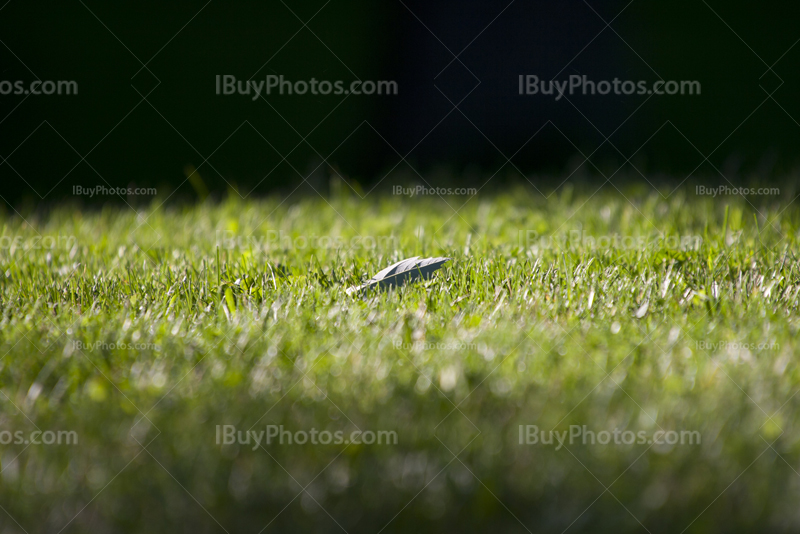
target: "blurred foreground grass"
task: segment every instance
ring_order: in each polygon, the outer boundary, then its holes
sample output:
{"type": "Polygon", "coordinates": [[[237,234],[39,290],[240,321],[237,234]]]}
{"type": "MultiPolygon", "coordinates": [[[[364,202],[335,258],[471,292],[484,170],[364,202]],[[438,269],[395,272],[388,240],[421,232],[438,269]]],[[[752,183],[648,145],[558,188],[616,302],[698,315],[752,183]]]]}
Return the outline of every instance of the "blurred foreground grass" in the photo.
{"type": "Polygon", "coordinates": [[[124,207],[91,212],[65,207],[44,216],[4,213],[0,246],[0,524],[5,532],[371,532],[443,531],[558,532],[671,532],[796,531],[800,526],[800,432],[797,359],[799,211],[783,199],[697,198],[680,191],[665,199],[655,192],[576,192],[568,187],[547,199],[523,189],[494,196],[404,199],[393,197],[244,201],[134,211],[124,207]],[[259,433],[276,424],[288,431],[394,432],[397,444],[222,444],[222,424],[259,433]],[[433,280],[359,300],[343,291],[393,262],[414,255],[454,258],[433,280]],[[534,427],[542,431],[644,432],[645,443],[529,443],[534,427]],[[692,433],[695,443],[651,443],[658,432],[692,433]],[[74,431],[78,444],[33,442],[74,431]]]}

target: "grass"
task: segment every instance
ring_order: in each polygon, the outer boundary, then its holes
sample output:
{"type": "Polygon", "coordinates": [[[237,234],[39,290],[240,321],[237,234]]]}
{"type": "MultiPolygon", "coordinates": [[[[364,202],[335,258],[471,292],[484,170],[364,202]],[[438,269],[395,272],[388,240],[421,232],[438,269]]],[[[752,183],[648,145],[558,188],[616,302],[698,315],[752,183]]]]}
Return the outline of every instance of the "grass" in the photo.
{"type": "Polygon", "coordinates": [[[680,190],[668,198],[645,190],[586,192],[565,188],[547,199],[525,189],[474,198],[347,197],[225,202],[132,210],[116,207],[93,212],[64,206],[45,215],[6,213],[0,218],[0,432],[0,443],[21,430],[24,441],[0,445],[0,522],[7,532],[272,532],[308,530],[338,532],[474,531],[531,532],[629,531],[672,532],[792,531],[797,529],[800,379],[794,355],[798,328],[798,211],[784,199],[698,198],[680,190]],[[218,424],[258,432],[273,424],[292,432],[306,430],[394,432],[397,444],[229,445],[217,443],[218,424]],[[700,444],[520,444],[520,424],[562,433],[585,425],[588,431],[693,432],[700,444]],[[414,255],[454,258],[431,280],[359,299],[344,291],[397,260],[414,255]],[[74,431],[78,444],[25,444],[36,431],[74,431]]]}

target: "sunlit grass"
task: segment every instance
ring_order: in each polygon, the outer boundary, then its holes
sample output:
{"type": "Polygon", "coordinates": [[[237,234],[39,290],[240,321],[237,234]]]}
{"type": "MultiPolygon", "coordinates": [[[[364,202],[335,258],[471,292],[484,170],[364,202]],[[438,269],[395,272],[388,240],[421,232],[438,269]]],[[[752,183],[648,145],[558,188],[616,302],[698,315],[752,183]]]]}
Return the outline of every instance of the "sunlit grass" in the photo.
{"type": "Polygon", "coordinates": [[[699,532],[796,528],[799,378],[795,354],[799,292],[797,210],[778,201],[696,198],[679,191],[667,199],[653,192],[577,192],[567,188],[547,199],[523,189],[493,196],[407,199],[377,196],[226,202],[178,208],[154,205],[137,213],[123,206],[96,211],[62,208],[46,215],[5,213],[0,236],[0,431],[76,430],[78,446],[0,445],[2,506],[29,532],[56,532],[78,514],[67,530],[216,530],[215,519],[230,532],[296,528],[338,529],[378,531],[409,503],[386,531],[399,531],[424,518],[436,530],[483,525],[511,531],[562,531],[578,517],[574,530],[639,529],[699,532]],[[395,430],[397,446],[333,445],[251,448],[216,444],[216,426],[228,423],[245,430],[275,423],[292,429],[395,430]],[[698,431],[703,439],[699,445],[519,445],[519,424],[564,431],[577,424],[593,430],[698,431]],[[399,259],[416,255],[453,257],[432,280],[360,299],[344,291],[399,259]],[[309,492],[280,512],[309,483],[309,492]]]}

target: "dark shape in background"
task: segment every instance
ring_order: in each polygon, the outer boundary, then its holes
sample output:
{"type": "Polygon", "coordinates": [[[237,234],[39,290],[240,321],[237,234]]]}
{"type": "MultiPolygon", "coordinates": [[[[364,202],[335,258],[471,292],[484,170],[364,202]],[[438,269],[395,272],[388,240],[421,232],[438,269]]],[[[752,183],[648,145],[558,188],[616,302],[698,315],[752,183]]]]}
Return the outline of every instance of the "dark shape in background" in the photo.
{"type": "Polygon", "coordinates": [[[0,193],[8,201],[72,198],[74,186],[157,187],[161,196],[189,197],[234,189],[240,194],[294,191],[304,180],[324,195],[330,174],[340,173],[357,189],[386,188],[400,180],[440,185],[452,182],[496,185],[526,179],[543,190],[557,187],[564,178],[591,175],[597,182],[635,180],[658,186],[666,181],[764,182],[794,166],[800,130],[796,81],[798,4],[769,2],[756,8],[746,3],[545,2],[407,1],[376,3],[357,0],[222,3],[184,0],[170,3],[140,2],[9,2],[1,12],[0,80],[76,80],[78,96],[0,95],[0,193]],[[399,85],[398,96],[272,96],[266,99],[215,95],[215,76],[228,74],[262,81],[270,73],[292,80],[395,80],[399,85]],[[696,80],[702,83],[701,96],[572,96],[556,101],[554,97],[518,95],[518,75],[565,80],[571,75],[585,75],[592,80],[696,80]],[[186,166],[198,169],[189,181],[186,166]]]}

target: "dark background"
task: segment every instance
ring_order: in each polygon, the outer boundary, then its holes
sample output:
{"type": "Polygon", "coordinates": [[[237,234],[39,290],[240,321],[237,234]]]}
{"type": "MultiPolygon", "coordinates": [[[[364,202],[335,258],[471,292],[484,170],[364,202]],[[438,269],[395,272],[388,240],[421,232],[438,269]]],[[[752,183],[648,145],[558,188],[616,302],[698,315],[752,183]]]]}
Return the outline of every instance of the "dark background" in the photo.
{"type": "Polygon", "coordinates": [[[76,80],[78,96],[0,95],[0,193],[9,204],[74,199],[73,186],[157,187],[159,196],[190,199],[200,195],[288,193],[303,183],[327,195],[331,176],[341,175],[353,188],[385,190],[401,182],[440,185],[487,185],[487,190],[515,181],[553,190],[565,179],[599,181],[645,181],[656,187],[673,187],[682,183],[760,184],[792,179],[800,139],[798,77],[800,4],[787,2],[697,1],[657,2],[423,1],[310,0],[281,2],[178,0],[172,2],[72,0],[25,2],[13,0],[0,9],[0,80],[76,80]],[[400,88],[397,96],[273,96],[253,102],[249,96],[216,96],[215,75],[262,80],[269,74],[283,74],[288,80],[395,80],[400,88]],[[595,80],[696,80],[702,83],[701,96],[568,96],[558,101],[545,95],[519,96],[519,74],[566,80],[573,73],[595,80]]]}

